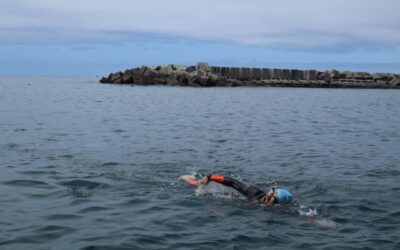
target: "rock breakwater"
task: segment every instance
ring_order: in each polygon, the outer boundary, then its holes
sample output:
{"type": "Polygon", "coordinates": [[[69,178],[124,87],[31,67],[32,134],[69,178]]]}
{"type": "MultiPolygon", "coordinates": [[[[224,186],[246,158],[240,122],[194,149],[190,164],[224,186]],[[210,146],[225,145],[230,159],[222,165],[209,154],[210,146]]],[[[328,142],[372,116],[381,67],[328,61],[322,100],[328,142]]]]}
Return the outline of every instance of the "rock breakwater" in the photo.
{"type": "Polygon", "coordinates": [[[152,67],[148,66],[144,66],[127,70],[123,72],[111,73],[108,77],[104,77],[99,81],[102,83],[149,85],[188,86],[197,87],[203,87],[226,86],[234,87],[239,86],[260,86],[283,87],[315,87],[338,88],[400,88],[400,74],[386,73],[377,73],[342,71],[332,70],[328,71],[285,69],[259,68],[247,68],[210,66],[206,63],[199,63],[195,66],[175,65],[171,64],[152,67]]]}

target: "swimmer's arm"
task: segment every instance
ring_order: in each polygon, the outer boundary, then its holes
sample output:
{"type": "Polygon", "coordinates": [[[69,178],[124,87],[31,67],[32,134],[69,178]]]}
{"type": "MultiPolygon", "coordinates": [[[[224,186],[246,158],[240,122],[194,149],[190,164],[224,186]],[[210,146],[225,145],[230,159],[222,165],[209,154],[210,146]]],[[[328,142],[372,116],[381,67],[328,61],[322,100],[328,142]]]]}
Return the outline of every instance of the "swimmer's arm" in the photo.
{"type": "Polygon", "coordinates": [[[224,184],[224,176],[208,174],[207,176],[203,177],[200,181],[201,184],[206,185],[211,181],[224,184]]]}
{"type": "Polygon", "coordinates": [[[221,177],[223,182],[223,177],[221,176],[213,176],[210,174],[206,176],[199,180],[196,179],[195,176],[191,175],[183,175],[178,178],[178,179],[183,180],[189,184],[194,185],[199,185],[199,184],[203,185],[207,185],[210,181],[219,182],[221,181],[221,177]]]}
{"type": "Polygon", "coordinates": [[[207,185],[211,180],[211,176],[213,175],[209,174],[208,175],[202,178],[199,182],[200,184],[207,185]]]}

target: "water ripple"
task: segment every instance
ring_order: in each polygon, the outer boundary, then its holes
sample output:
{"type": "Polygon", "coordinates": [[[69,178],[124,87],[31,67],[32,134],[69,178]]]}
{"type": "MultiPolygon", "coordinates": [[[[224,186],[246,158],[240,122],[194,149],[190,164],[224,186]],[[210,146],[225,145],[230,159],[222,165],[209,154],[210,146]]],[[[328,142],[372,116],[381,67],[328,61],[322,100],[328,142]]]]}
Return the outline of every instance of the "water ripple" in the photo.
{"type": "Polygon", "coordinates": [[[2,182],[4,185],[13,186],[23,187],[38,188],[52,188],[52,186],[47,183],[42,181],[30,180],[14,180],[10,181],[6,181],[2,182]]]}
{"type": "Polygon", "coordinates": [[[74,188],[84,188],[89,190],[101,188],[108,188],[110,187],[108,184],[94,181],[83,180],[81,179],[75,179],[77,180],[59,182],[59,184],[67,187],[74,188]]]}

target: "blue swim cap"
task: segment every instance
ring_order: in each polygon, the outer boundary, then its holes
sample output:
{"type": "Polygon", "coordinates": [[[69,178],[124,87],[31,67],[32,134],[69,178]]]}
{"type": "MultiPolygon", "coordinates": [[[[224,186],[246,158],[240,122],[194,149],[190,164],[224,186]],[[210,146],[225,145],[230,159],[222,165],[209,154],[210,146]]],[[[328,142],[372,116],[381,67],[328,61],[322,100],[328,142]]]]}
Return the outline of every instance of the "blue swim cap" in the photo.
{"type": "Polygon", "coordinates": [[[278,203],[282,204],[286,204],[290,203],[293,199],[293,195],[288,191],[284,189],[276,189],[278,199],[278,203]]]}

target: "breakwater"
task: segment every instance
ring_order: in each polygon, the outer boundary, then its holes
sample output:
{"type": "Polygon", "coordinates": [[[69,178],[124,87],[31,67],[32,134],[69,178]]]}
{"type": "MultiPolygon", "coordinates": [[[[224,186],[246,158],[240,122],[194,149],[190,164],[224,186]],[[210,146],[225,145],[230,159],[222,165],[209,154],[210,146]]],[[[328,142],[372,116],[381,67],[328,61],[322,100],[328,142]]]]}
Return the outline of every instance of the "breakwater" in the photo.
{"type": "Polygon", "coordinates": [[[108,77],[104,77],[99,81],[103,83],[149,85],[189,86],[196,87],[231,86],[232,87],[241,86],[304,87],[348,88],[400,88],[400,74],[386,73],[375,73],[343,71],[332,70],[328,71],[288,69],[257,68],[235,67],[227,67],[209,66],[208,63],[199,63],[195,66],[188,66],[171,64],[156,66],[144,66],[127,70],[122,72],[111,73],[108,77]]]}

